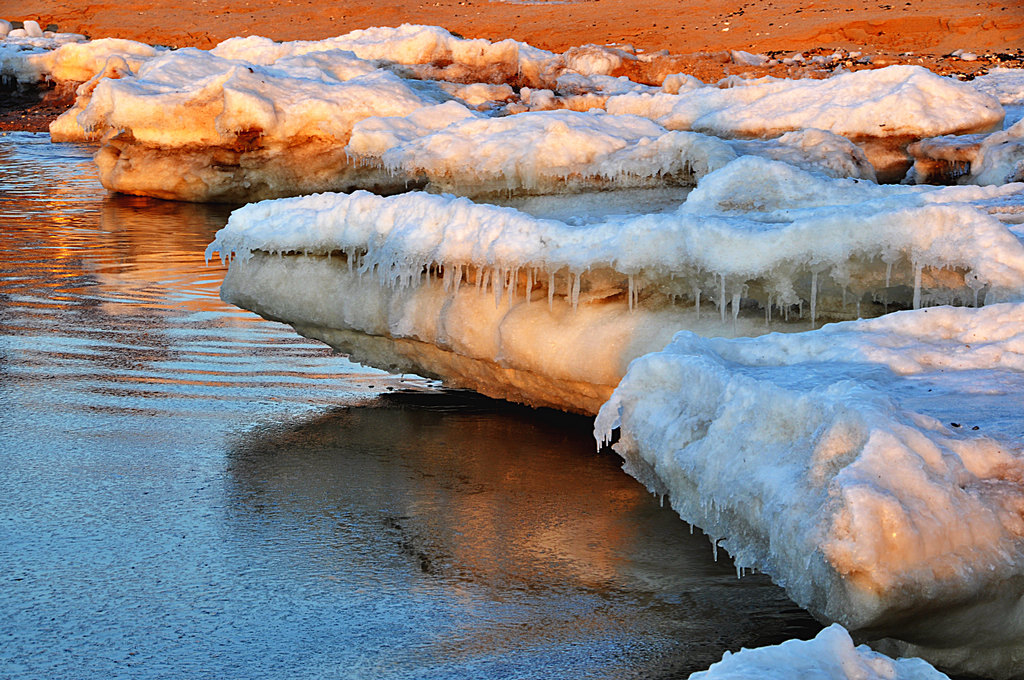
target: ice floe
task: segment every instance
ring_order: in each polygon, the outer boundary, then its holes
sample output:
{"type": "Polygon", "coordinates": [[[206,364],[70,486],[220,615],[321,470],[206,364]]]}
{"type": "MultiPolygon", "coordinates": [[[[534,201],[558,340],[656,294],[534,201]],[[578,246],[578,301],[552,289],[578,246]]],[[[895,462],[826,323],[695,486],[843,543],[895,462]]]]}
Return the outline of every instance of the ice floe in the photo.
{"type": "Polygon", "coordinates": [[[812,641],[791,640],[776,646],[742,650],[734,654],[727,652],[721,661],[712,665],[708,670],[692,674],[689,680],[791,680],[798,678],[809,680],[949,680],[946,676],[921,659],[893,659],[873,651],[865,645],[855,647],[849,633],[839,625],[834,624],[822,630],[812,641]]]}
{"type": "Polygon", "coordinates": [[[923,190],[817,176],[776,161],[744,157],[705,177],[690,203],[660,214],[614,215],[577,225],[445,195],[411,193],[387,198],[367,193],[327,194],[253,204],[236,211],[207,252],[234,257],[222,293],[229,301],[290,324],[371,364],[445,377],[451,383],[512,400],[593,413],[634,358],[663,344],[675,329],[690,328],[705,334],[754,335],[772,330],[803,331],[828,320],[880,314],[887,310],[945,303],[976,305],[1020,296],[1024,290],[1024,246],[1002,222],[970,202],[1004,196],[1019,197],[1023,187],[923,190]],[[818,202],[832,192],[831,206],[796,197],[778,199],[775,212],[732,213],[714,198],[716,186],[762,173],[782,186],[795,177],[818,202]]]}
{"type": "Polygon", "coordinates": [[[820,80],[792,80],[765,78],[749,81],[733,79],[730,87],[711,87],[694,89],[678,95],[658,94],[626,94],[610,98],[607,104],[608,112],[647,115],[669,129],[697,131],[724,137],[772,137],[788,131],[812,128],[825,130],[860,143],[878,172],[899,178],[908,169],[903,149],[909,141],[941,135],[989,131],[998,128],[1006,114],[998,100],[967,85],[914,66],[892,66],[885,68],[844,73],[820,80]]]}
{"type": "Polygon", "coordinates": [[[656,492],[668,496],[681,517],[703,528],[733,556],[738,567],[766,571],[809,611],[871,637],[894,637],[913,642],[924,657],[947,660],[966,653],[975,672],[1013,678],[1024,650],[1024,631],[1016,614],[1024,604],[1024,526],[1019,512],[1024,503],[1021,399],[1024,394],[1024,304],[1010,303],[977,309],[932,308],[825,326],[816,332],[730,340],[681,332],[665,350],[636,360],[598,417],[594,431],[607,441],[617,429],[621,437],[614,447],[626,460],[626,469],[656,492]]]}
{"type": "MultiPolygon", "coordinates": [[[[732,77],[711,85],[680,73],[666,77],[660,89],[612,76],[637,56],[611,47],[585,46],[555,54],[514,41],[467,40],[437,27],[405,25],[395,28],[372,28],[325,40],[278,43],[261,37],[232,38],[209,50],[160,51],[128,42],[66,46],[4,65],[24,75],[83,80],[75,107],[50,126],[56,140],[101,142],[101,180],[110,190],[197,201],[244,201],[329,190],[397,191],[426,184],[435,190],[480,197],[498,190],[532,193],[553,191],[560,177],[563,191],[622,184],[625,188],[667,179],[694,183],[712,145],[716,159],[728,156],[711,137],[730,139],[735,153],[762,155],[842,177],[901,179],[910,165],[906,144],[928,137],[995,130],[1005,115],[998,99],[972,86],[909,65],[839,74],[822,80],[744,79],[732,77]],[[571,170],[564,165],[566,148],[588,158],[571,170]],[[506,148],[513,137],[537,157],[506,148]],[[553,109],[580,116],[537,116],[553,109]],[[653,121],[641,133],[637,115],[653,121]],[[612,137],[622,141],[613,152],[606,146],[612,137]],[[563,148],[550,153],[559,138],[563,148]]],[[[996,88],[1004,97],[1008,79],[996,88]]]]}

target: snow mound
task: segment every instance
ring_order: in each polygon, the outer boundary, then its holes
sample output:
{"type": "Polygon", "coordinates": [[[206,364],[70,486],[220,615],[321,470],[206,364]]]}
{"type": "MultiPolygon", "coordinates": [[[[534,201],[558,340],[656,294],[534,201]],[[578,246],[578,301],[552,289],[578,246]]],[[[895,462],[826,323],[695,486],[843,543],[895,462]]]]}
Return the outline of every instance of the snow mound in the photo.
{"type": "Polygon", "coordinates": [[[722,660],[705,671],[692,674],[689,680],[790,680],[794,678],[809,680],[948,680],[947,676],[939,672],[922,659],[893,659],[878,653],[863,645],[855,647],[849,633],[839,625],[835,624],[823,630],[811,641],[791,640],[776,646],[742,650],[735,654],[726,652],[722,660]]]}
{"type": "Polygon", "coordinates": [[[621,439],[612,447],[624,457],[626,469],[656,493],[667,495],[682,518],[701,527],[734,557],[738,568],[753,568],[771,575],[796,602],[818,616],[867,635],[914,642],[915,653],[944,660],[967,654],[974,670],[999,678],[1016,676],[1024,646],[1024,628],[1017,613],[1024,603],[1024,527],[1019,510],[1024,506],[1024,421],[1018,399],[1024,392],[1024,303],[1009,303],[978,309],[933,308],[826,326],[814,332],[728,340],[680,332],[665,350],[636,359],[597,419],[594,434],[604,442],[618,429],[621,439]]]}
{"type": "Polygon", "coordinates": [[[607,105],[609,113],[629,113],[647,116],[671,130],[690,130],[730,138],[774,137],[789,131],[818,128],[859,142],[879,175],[889,179],[900,179],[909,167],[904,151],[908,142],[928,137],[996,130],[1006,114],[997,99],[963,83],[937,75],[917,66],[893,66],[881,69],[841,73],[823,80],[787,80],[768,77],[748,82],[738,79],[719,84],[731,86],[696,88],[677,94],[627,94],[609,98],[607,105]]]}
{"type": "Polygon", "coordinates": [[[673,212],[639,215],[611,215],[579,226],[447,195],[410,193],[386,198],[364,192],[319,195],[251,204],[235,211],[206,252],[233,259],[222,293],[226,300],[282,321],[376,365],[437,376],[493,396],[593,413],[635,356],[654,349],[680,327],[716,335],[754,335],[772,330],[803,331],[821,322],[945,302],[978,305],[1021,295],[1024,290],[1024,246],[1000,221],[966,201],[994,197],[998,192],[975,188],[965,195],[923,199],[909,207],[871,200],[793,211],[789,218],[725,214],[688,214],[685,204],[673,212]],[[486,380],[481,369],[451,368],[453,360],[422,357],[437,350],[487,363],[486,380]],[[394,343],[418,342],[414,357],[394,358],[394,343]],[[353,346],[355,336],[375,338],[373,350],[353,346]],[[527,372],[531,384],[518,384],[527,372]]]}
{"type": "Polygon", "coordinates": [[[401,173],[427,181],[431,191],[449,191],[472,197],[513,193],[554,193],[606,186],[618,188],[671,184],[692,186],[700,177],[736,158],[732,150],[721,140],[694,133],[669,132],[647,119],[629,116],[611,116],[602,112],[581,113],[569,111],[534,112],[499,118],[476,116],[447,104],[430,111],[418,111],[403,119],[369,118],[356,125],[347,149],[365,163],[377,163],[393,173],[401,173]]]}
{"type": "MultiPolygon", "coordinates": [[[[692,130],[728,137],[753,137],[777,135],[787,131],[811,128],[826,130],[849,138],[906,136],[917,138],[946,134],[989,130],[1001,124],[1004,114],[998,100],[958,81],[942,77],[918,66],[892,66],[880,69],[842,73],[823,80],[791,80],[767,78],[723,88],[710,87],[694,89],[677,95],[666,112],[664,97],[673,95],[646,95],[654,105],[649,115],[669,129],[692,130]]],[[[627,94],[609,100],[608,108],[611,113],[623,108],[635,113],[644,106],[644,95],[627,94]]]]}

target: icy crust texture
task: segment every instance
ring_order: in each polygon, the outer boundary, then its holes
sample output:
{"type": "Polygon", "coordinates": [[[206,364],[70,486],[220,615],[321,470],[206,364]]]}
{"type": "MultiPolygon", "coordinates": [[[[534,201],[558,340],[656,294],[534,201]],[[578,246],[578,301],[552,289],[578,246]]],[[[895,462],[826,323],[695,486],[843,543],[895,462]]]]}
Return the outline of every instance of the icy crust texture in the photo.
{"type": "Polygon", "coordinates": [[[579,226],[451,196],[413,193],[385,198],[368,193],[328,194],[250,204],[234,212],[207,251],[234,257],[222,294],[227,300],[279,320],[377,365],[444,377],[454,383],[513,400],[593,413],[617,382],[631,359],[659,347],[676,329],[689,328],[710,335],[756,335],[772,329],[805,330],[827,319],[879,314],[888,309],[951,302],[974,305],[1019,296],[1024,292],[1024,247],[1002,223],[970,202],[1019,193],[1023,187],[922,190],[812,175],[778,162],[744,157],[707,176],[695,192],[706,207],[716,203],[713,191],[737,175],[762,177],[761,195],[801,185],[806,195],[777,195],[775,212],[691,214],[688,201],[673,213],[610,217],[579,226]],[[415,358],[396,359],[380,348],[353,348],[353,334],[434,345],[445,352],[487,363],[488,375],[463,367],[449,368],[436,356],[417,366],[415,358]],[[524,382],[517,371],[543,378],[509,390],[503,385],[524,382]],[[561,379],[576,386],[555,399],[561,379]]]}
{"type": "Polygon", "coordinates": [[[618,428],[621,439],[613,447],[624,457],[626,469],[657,493],[667,494],[682,518],[701,527],[734,556],[738,568],[754,568],[770,574],[796,602],[818,616],[874,638],[889,637],[915,644],[914,653],[995,678],[1020,677],[1024,652],[1024,450],[1024,421],[1019,400],[1024,391],[1024,303],[1009,303],[978,309],[933,308],[826,326],[816,332],[730,340],[681,332],[665,350],[636,360],[596,420],[595,434],[606,442],[618,428]]]}
{"type": "Polygon", "coordinates": [[[369,189],[387,194],[430,182],[432,187],[472,195],[498,190],[530,193],[573,190],[582,186],[629,186],[694,181],[701,174],[724,164],[735,155],[725,143],[696,135],[673,133],[639,118],[565,112],[500,119],[486,118],[475,109],[499,106],[517,95],[507,83],[557,83],[560,76],[568,87],[611,88],[599,74],[619,64],[613,50],[577,48],[559,56],[512,41],[463,40],[437,27],[403,26],[396,29],[368,29],[325,41],[280,43],[261,38],[232,38],[209,52],[187,49],[162,54],[138,64],[113,55],[79,91],[75,107],[50,126],[55,141],[100,141],[104,146],[97,158],[103,185],[118,191],[189,200],[247,200],[326,190],[369,189]],[[552,153],[569,142],[577,153],[572,157],[552,153]],[[491,160],[486,168],[479,163],[483,153],[491,160]],[[418,157],[430,149],[426,166],[418,157]],[[509,138],[527,149],[516,151],[509,138]],[[442,153],[453,139],[460,143],[442,153]]]}
{"type": "Polygon", "coordinates": [[[452,115],[446,116],[430,111],[417,112],[404,119],[369,118],[356,125],[348,149],[369,163],[378,163],[390,172],[426,181],[432,191],[448,191],[475,197],[516,193],[550,193],[607,187],[621,188],[670,184],[692,186],[699,178],[733,160],[737,154],[722,140],[694,133],[670,132],[646,119],[633,116],[613,116],[599,112],[580,113],[569,111],[529,112],[502,118],[462,115],[466,108],[444,105],[452,115]],[[429,126],[428,117],[440,123],[437,130],[423,134],[429,126]]]}
{"type": "MultiPolygon", "coordinates": [[[[54,140],[102,142],[97,160],[103,185],[117,191],[196,201],[246,201],[329,190],[395,193],[414,186],[479,198],[498,192],[536,193],[692,183],[740,153],[765,156],[836,176],[891,179],[893,163],[901,178],[907,169],[906,142],[924,137],[990,129],[1004,118],[999,101],[974,89],[913,66],[839,75],[825,81],[731,80],[712,86],[681,76],[667,79],[662,90],[608,75],[636,57],[611,48],[583,46],[558,55],[512,41],[465,40],[436,27],[403,25],[397,28],[373,28],[326,40],[277,43],[264,38],[232,38],[208,52],[190,49],[144,55],[132,45],[85,47],[80,55],[63,46],[47,58],[77,65],[76,79],[95,74],[79,90],[75,107],[50,126],[54,140]],[[725,142],[696,132],[731,138],[772,137],[776,139],[725,142]]],[[[56,73],[57,63],[37,66],[56,73]]]]}
{"type": "Polygon", "coordinates": [[[26,47],[18,43],[10,44],[11,40],[0,42],[0,76],[13,79],[24,84],[34,84],[47,80],[63,83],[81,83],[102,72],[108,59],[115,56],[136,69],[145,61],[157,55],[161,50],[145,44],[129,40],[110,38],[88,41],[75,34],[59,34],[50,44],[39,47],[26,47]],[[59,36],[68,36],[63,41],[59,36]]]}
{"type": "Polygon", "coordinates": [[[974,88],[915,66],[892,66],[887,68],[844,73],[822,80],[787,80],[767,77],[755,81],[732,80],[733,87],[708,87],[692,89],[678,94],[628,94],[609,98],[606,109],[611,113],[629,113],[649,117],[671,130],[690,130],[723,137],[773,137],[792,130],[821,129],[850,139],[860,144],[880,178],[899,181],[909,168],[905,148],[909,142],[926,137],[996,130],[1006,114],[997,99],[974,88]]]}
{"type": "Polygon", "coordinates": [[[994,185],[1024,181],[1024,118],[1006,129],[987,135],[945,136],[925,139],[910,145],[908,149],[914,158],[914,167],[908,177],[909,181],[920,183],[933,183],[994,185]]]}
{"type": "Polygon", "coordinates": [[[849,633],[839,625],[834,624],[822,630],[812,641],[791,640],[776,646],[742,650],[735,654],[726,652],[722,660],[705,671],[692,674],[689,680],[792,680],[797,677],[806,680],[948,680],[948,677],[920,659],[893,659],[878,653],[863,645],[855,647],[849,633]]]}
{"type": "Polygon", "coordinates": [[[669,129],[698,131],[728,137],[774,136],[786,131],[810,128],[822,129],[847,137],[921,137],[990,130],[1003,121],[1004,112],[998,100],[963,83],[939,76],[918,66],[892,66],[887,68],[844,73],[822,80],[793,80],[766,78],[752,81],[734,80],[735,87],[693,89],[678,95],[627,94],[611,98],[606,106],[611,113],[632,113],[651,117],[669,129]]]}

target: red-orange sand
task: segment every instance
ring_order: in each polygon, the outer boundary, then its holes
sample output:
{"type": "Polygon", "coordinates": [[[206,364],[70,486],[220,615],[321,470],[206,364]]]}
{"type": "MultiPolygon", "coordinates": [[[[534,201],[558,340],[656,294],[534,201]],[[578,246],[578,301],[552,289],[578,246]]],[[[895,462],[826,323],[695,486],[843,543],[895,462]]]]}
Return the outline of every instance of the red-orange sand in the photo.
{"type": "Polygon", "coordinates": [[[371,26],[417,23],[443,26],[466,37],[512,38],[557,52],[581,44],[629,43],[648,51],[664,49],[679,54],[736,48],[756,52],[838,46],[873,51],[942,54],[961,48],[977,52],[1010,50],[1024,46],[1024,3],[1020,0],[661,0],[348,0],[340,3],[317,0],[123,0],[100,2],[73,0],[1,0],[0,19],[36,18],[44,25],[55,22],[62,31],[80,32],[93,37],[122,37],[163,45],[208,47],[231,36],[257,34],[278,40],[319,39],[371,26]]]}
{"type": "Polygon", "coordinates": [[[626,45],[649,52],[668,51],[661,67],[646,73],[626,73],[632,77],[660,84],[659,77],[672,72],[688,72],[710,83],[727,74],[753,71],[755,75],[803,76],[792,68],[756,69],[731,64],[725,51],[738,49],[756,53],[844,49],[872,56],[874,67],[895,63],[920,63],[940,73],[961,73],[969,77],[993,65],[1024,67],[1024,0],[693,0],[353,0],[326,2],[319,0],[106,0],[0,0],[0,18],[11,20],[35,19],[44,26],[55,23],[60,31],[81,33],[93,38],[122,37],[159,45],[209,47],[232,36],[260,35],[277,40],[320,39],[367,27],[414,23],[442,26],[467,38],[514,39],[557,52],[588,43],[626,45]],[[958,48],[980,55],[976,62],[944,57],[958,48]]]}

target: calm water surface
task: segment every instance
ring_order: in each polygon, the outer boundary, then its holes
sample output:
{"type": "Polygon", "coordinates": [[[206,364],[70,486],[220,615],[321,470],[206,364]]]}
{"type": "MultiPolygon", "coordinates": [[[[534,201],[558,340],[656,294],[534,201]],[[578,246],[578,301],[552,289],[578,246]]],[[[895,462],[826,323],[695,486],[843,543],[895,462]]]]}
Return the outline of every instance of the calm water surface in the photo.
{"type": "Polygon", "coordinates": [[[719,659],[723,651],[811,635],[819,628],[762,577],[737,578],[730,562],[714,562],[710,546],[622,472],[614,455],[594,452],[589,421],[437,390],[420,380],[365,370],[277,325],[223,304],[217,297],[222,267],[203,263],[202,252],[229,210],[109,195],[97,183],[88,148],[50,144],[46,135],[7,133],[0,143],[0,678],[681,678],[719,659]]]}

